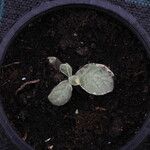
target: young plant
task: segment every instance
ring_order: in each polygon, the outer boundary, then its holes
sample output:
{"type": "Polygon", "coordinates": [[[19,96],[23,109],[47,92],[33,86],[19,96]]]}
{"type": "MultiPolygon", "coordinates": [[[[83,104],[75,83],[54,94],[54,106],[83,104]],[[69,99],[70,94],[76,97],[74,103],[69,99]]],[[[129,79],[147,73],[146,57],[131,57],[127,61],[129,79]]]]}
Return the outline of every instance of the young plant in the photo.
{"type": "MultiPolygon", "coordinates": [[[[91,63],[85,65],[74,74],[76,75],[72,75],[72,67],[67,63],[63,63],[65,64],[60,64],[59,68],[60,72],[67,76],[68,78],[68,79],[61,82],[56,86],[55,86],[51,92],[48,97],[49,101],[54,105],[60,106],[65,104],[68,102],[72,95],[73,86],[79,86],[87,92],[87,93],[95,95],[103,95],[113,91],[114,85],[114,81],[113,79],[114,75],[112,71],[104,65],[103,64],[91,63]]],[[[55,57],[48,57],[50,63],[56,63],[58,59],[55,57]]]]}

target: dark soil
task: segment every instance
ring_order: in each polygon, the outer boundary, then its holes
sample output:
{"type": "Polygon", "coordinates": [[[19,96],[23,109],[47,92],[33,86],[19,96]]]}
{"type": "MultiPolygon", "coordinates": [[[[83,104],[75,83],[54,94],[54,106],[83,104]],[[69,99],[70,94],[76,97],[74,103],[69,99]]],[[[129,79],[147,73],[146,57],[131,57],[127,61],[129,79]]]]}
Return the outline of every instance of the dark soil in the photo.
{"type": "Polygon", "coordinates": [[[141,127],[149,110],[149,99],[148,95],[150,82],[149,77],[150,69],[148,69],[150,64],[146,56],[144,47],[132,32],[118,21],[102,12],[98,12],[94,10],[74,8],[65,8],[62,10],[48,13],[35,19],[21,30],[8,48],[3,65],[1,66],[0,81],[0,93],[5,99],[3,102],[4,108],[11,123],[21,137],[36,150],[45,150],[49,149],[64,150],[99,150],[103,148],[103,150],[116,150],[128,142],[138,131],[141,127]],[[47,97],[53,87],[65,78],[56,72],[49,64],[47,58],[49,56],[56,56],[63,62],[68,62],[73,68],[75,72],[84,65],[91,62],[104,64],[110,68],[115,74],[115,88],[113,92],[103,96],[94,96],[87,93],[78,87],[74,89],[71,100],[65,105],[61,107],[52,106],[47,97]],[[16,90],[29,81],[23,89],[16,90]],[[36,80],[36,83],[29,82],[36,80]],[[75,113],[78,109],[79,113],[75,113]]]}

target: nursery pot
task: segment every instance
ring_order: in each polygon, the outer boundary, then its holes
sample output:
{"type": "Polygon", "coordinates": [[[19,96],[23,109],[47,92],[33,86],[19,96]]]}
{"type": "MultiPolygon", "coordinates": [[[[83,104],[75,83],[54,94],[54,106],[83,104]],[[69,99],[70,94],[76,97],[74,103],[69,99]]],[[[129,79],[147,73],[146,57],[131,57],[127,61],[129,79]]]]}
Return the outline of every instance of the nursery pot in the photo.
{"type": "MultiPolygon", "coordinates": [[[[116,6],[108,2],[106,2],[98,0],[53,0],[55,1],[48,2],[44,2],[39,6],[37,8],[33,8],[32,10],[21,17],[12,27],[3,39],[0,45],[0,63],[2,64],[8,47],[13,39],[14,39],[19,31],[34,18],[48,11],[58,10],[63,7],[83,7],[92,8],[97,10],[101,10],[115,18],[116,18],[125,25],[132,30],[132,31],[144,45],[146,52],[149,58],[150,58],[150,38],[148,34],[136,20],[134,17],[124,10],[119,6],[116,6]]],[[[0,125],[2,126],[2,130],[4,130],[7,138],[11,141],[12,145],[9,144],[8,146],[6,143],[6,147],[5,146],[1,149],[9,148],[10,150],[13,144],[14,145],[19,149],[22,150],[32,150],[32,147],[31,147],[21,139],[13,129],[10,124],[8,120],[4,111],[2,103],[0,103],[0,125]]],[[[140,143],[150,134],[150,117],[148,116],[146,121],[144,122],[142,127],[136,135],[135,137],[120,149],[124,150],[129,150],[137,148],[140,143]]],[[[2,99],[2,97],[0,97],[0,102],[2,99]]]]}

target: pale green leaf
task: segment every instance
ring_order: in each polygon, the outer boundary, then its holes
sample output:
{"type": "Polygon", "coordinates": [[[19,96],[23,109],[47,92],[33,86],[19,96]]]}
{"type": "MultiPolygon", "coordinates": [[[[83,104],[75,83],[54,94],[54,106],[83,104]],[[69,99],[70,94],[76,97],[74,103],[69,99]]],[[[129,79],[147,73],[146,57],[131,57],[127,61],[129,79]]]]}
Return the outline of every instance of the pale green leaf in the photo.
{"type": "Polygon", "coordinates": [[[60,106],[66,104],[69,100],[72,94],[72,85],[67,81],[69,80],[66,80],[61,82],[55,87],[54,88],[51,92],[48,97],[49,101],[54,105],[60,106]]]}
{"type": "Polygon", "coordinates": [[[91,63],[84,66],[78,71],[77,71],[76,75],[79,77],[80,81],[80,86],[87,92],[94,95],[103,95],[108,93],[112,91],[114,87],[114,82],[113,77],[114,75],[112,71],[104,65],[100,64],[91,63]]]}
{"type": "Polygon", "coordinates": [[[67,63],[63,64],[60,65],[60,70],[62,73],[68,77],[72,76],[72,67],[67,63]]]}

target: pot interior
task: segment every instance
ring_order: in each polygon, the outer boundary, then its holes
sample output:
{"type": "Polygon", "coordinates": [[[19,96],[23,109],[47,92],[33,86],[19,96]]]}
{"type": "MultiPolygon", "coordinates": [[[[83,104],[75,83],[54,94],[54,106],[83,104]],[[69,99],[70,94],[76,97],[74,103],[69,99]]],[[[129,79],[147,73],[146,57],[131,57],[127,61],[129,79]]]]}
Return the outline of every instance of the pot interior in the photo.
{"type": "Polygon", "coordinates": [[[133,138],[140,129],[146,119],[149,112],[149,87],[150,63],[145,48],[142,43],[132,31],[120,21],[104,11],[88,7],[59,7],[59,9],[48,11],[31,20],[20,30],[16,34],[12,40],[8,44],[7,51],[0,69],[0,92],[3,98],[3,106],[7,116],[12,126],[23,140],[37,150],[47,149],[51,147],[55,149],[98,149],[102,148],[110,150],[120,148],[133,138]],[[69,63],[72,66],[74,74],[80,67],[88,63],[97,63],[104,64],[110,68],[115,74],[115,89],[109,94],[102,96],[94,96],[87,93],[79,87],[75,87],[70,101],[65,105],[61,107],[54,106],[48,101],[47,97],[50,92],[58,83],[66,78],[60,73],[54,70],[49,64],[47,59],[50,55],[58,58],[63,62],[69,63]],[[39,80],[34,84],[31,82],[36,80],[39,80]],[[80,113],[76,114],[77,110],[80,113]]]}

